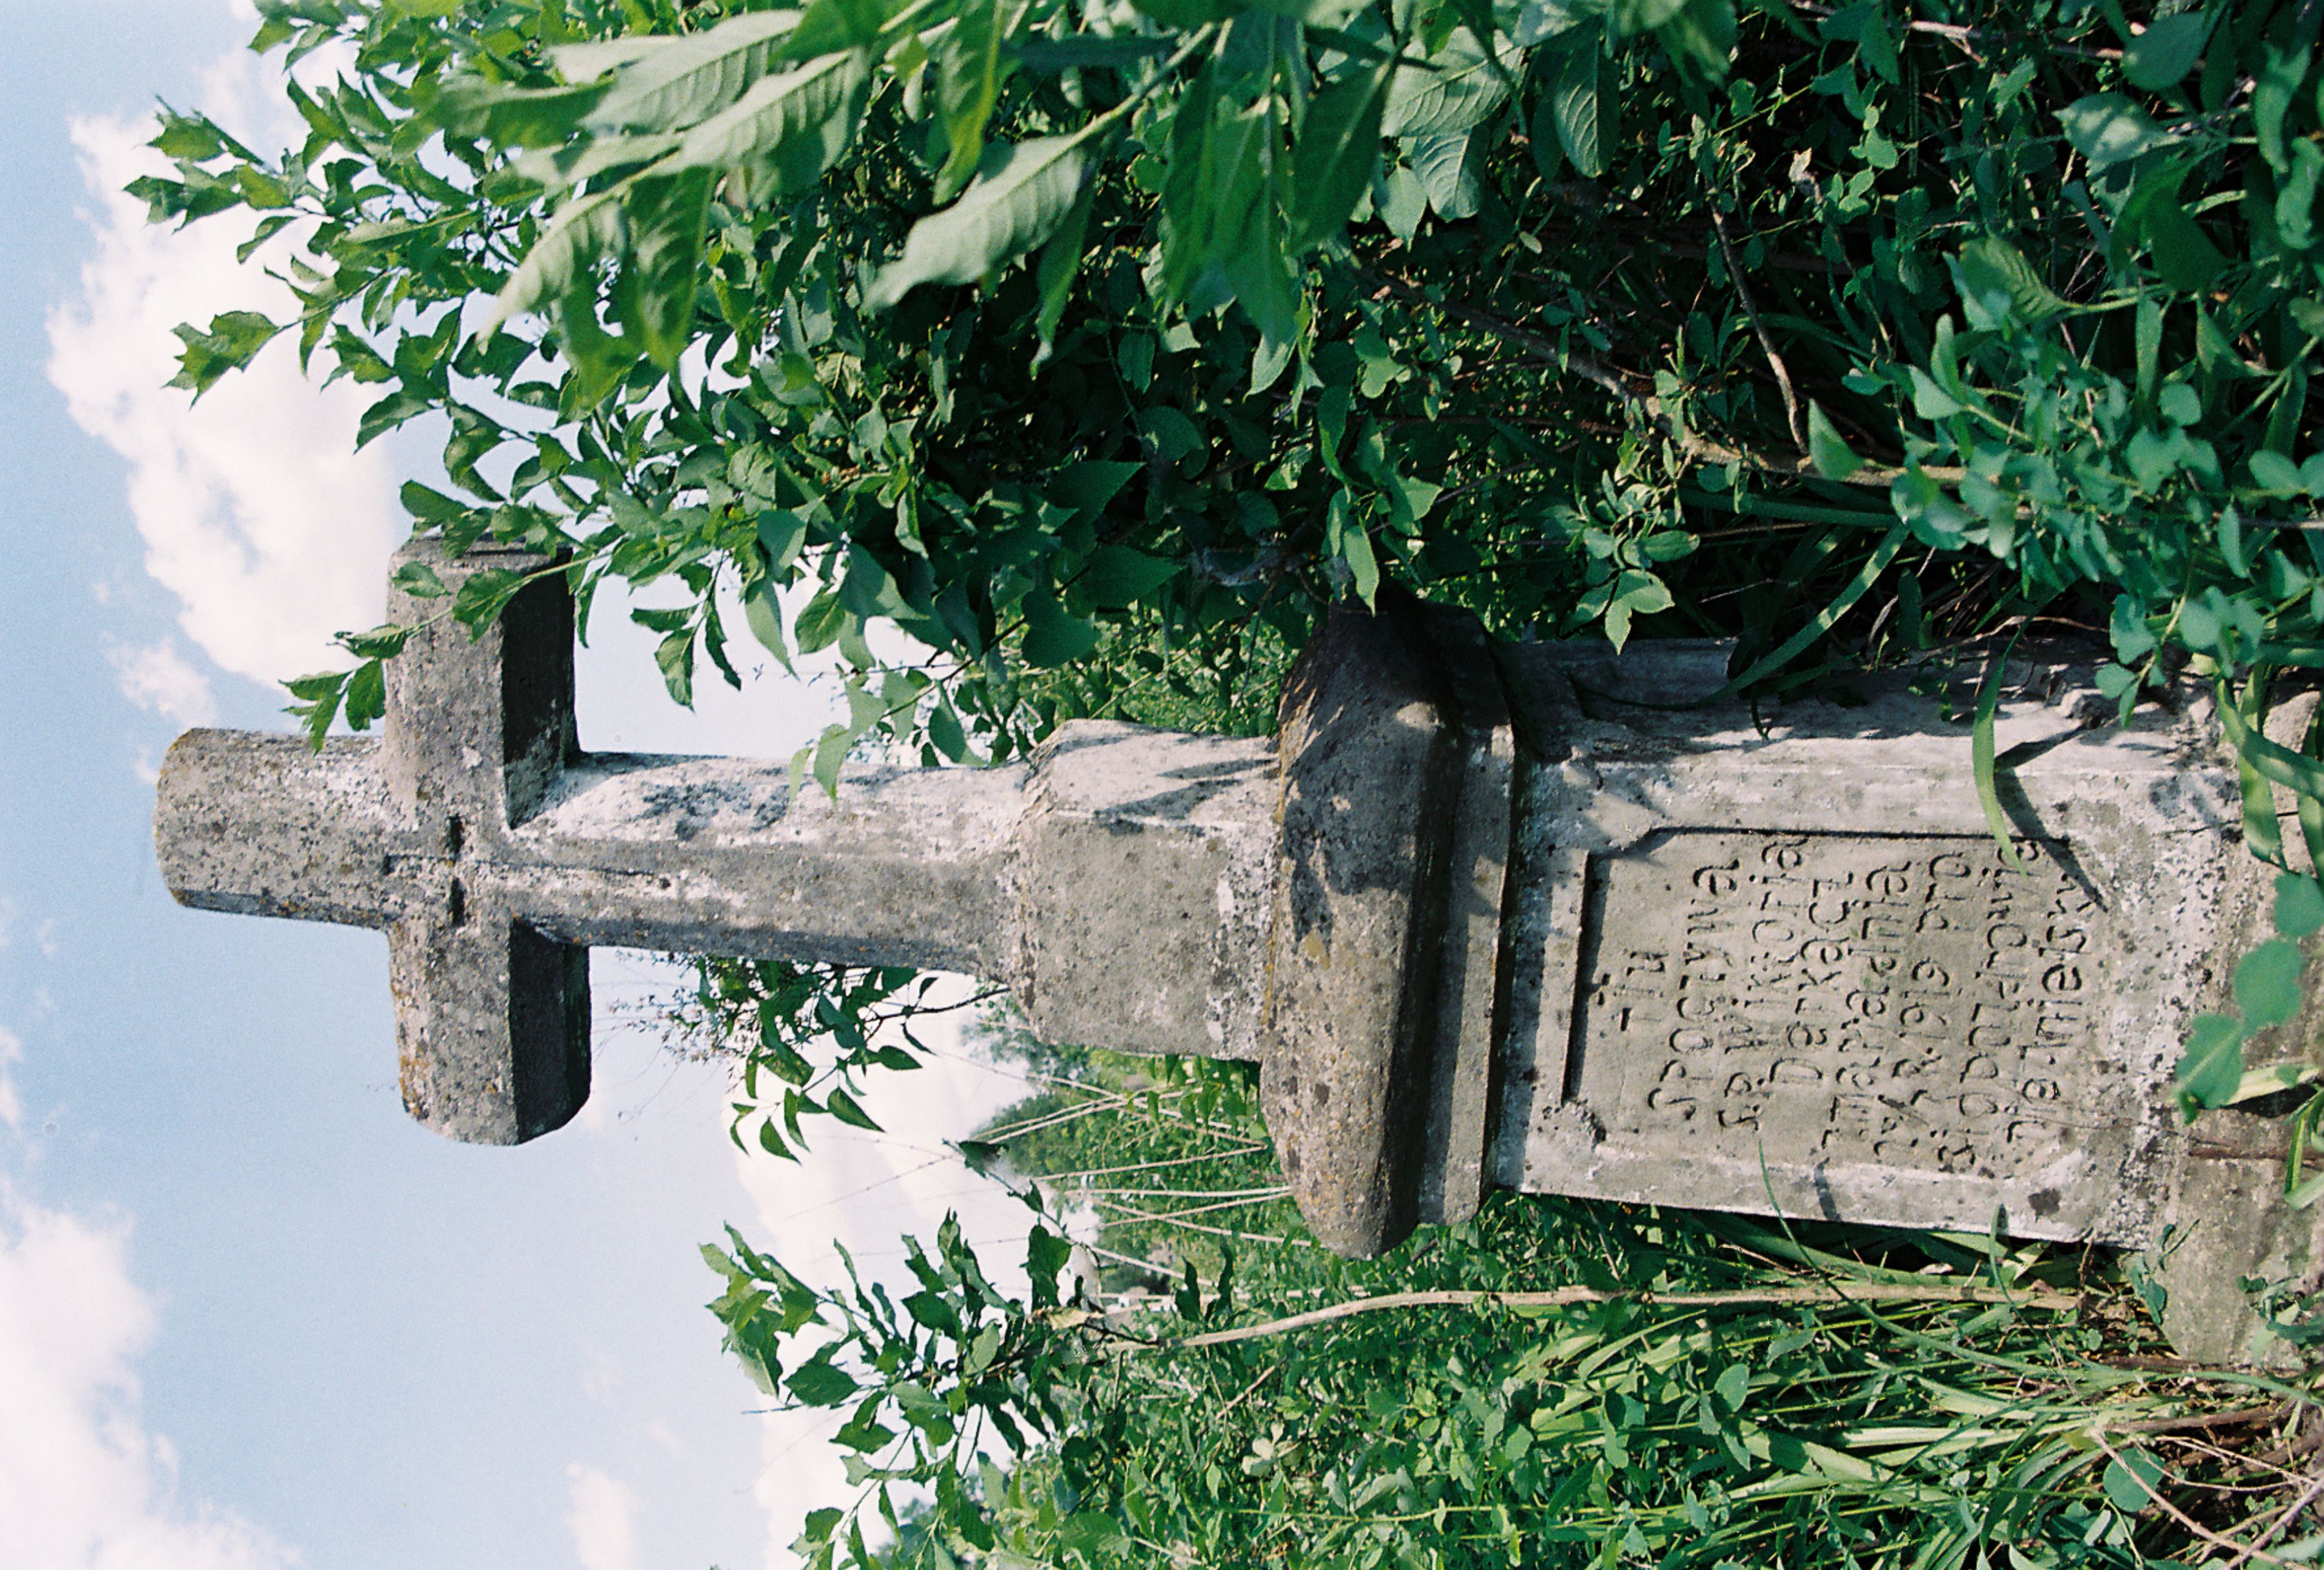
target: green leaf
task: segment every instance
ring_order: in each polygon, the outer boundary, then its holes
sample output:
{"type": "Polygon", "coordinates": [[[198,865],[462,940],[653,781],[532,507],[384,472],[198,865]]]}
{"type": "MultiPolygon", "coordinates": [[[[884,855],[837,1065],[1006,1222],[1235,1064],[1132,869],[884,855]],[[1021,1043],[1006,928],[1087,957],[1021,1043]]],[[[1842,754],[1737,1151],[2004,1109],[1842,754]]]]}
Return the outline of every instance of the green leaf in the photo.
{"type": "Polygon", "coordinates": [[[2094,175],[2135,158],[2168,139],[2153,119],[2130,98],[2116,93],[2089,95],[2066,106],[2057,114],[2070,144],[2086,159],[2094,175]]]}
{"type": "Polygon", "coordinates": [[[1719,1401],[1731,1416],[1740,1412],[1748,1398],[1749,1388],[1749,1370],[1745,1364],[1730,1364],[1719,1377],[1714,1387],[1714,1392],[1719,1401]]]}
{"type": "Polygon", "coordinates": [[[785,638],[778,595],[772,579],[762,577],[752,581],[745,589],[742,599],[745,621],[753,636],[768,650],[787,670],[791,670],[791,660],[785,638]]]}
{"type": "MultiPolygon", "coordinates": [[[[1666,51],[1677,60],[1692,63],[1697,70],[1714,81],[1725,78],[1738,34],[1732,0],[1688,0],[1657,32],[1666,51]]],[[[1897,80],[1894,46],[1882,24],[1878,42],[1886,45],[1886,62],[1890,68],[1880,72],[1890,82],[1897,80]]],[[[1868,60],[1879,70],[1884,60],[1874,52],[1872,35],[1868,28],[1864,51],[1868,60]]]]}
{"type": "Polygon", "coordinates": [[[835,54],[757,82],[732,106],[691,129],[667,162],[666,168],[742,171],[755,189],[762,186],[776,199],[790,199],[812,188],[853,142],[858,131],[871,78],[860,54],[835,54]]]}
{"type": "Polygon", "coordinates": [[[1844,480],[1862,467],[1864,460],[1853,452],[1833,427],[1820,403],[1812,402],[1808,424],[1809,446],[1811,460],[1817,473],[1826,479],[1844,480]]]}
{"type": "Polygon", "coordinates": [[[847,627],[850,618],[835,589],[825,589],[812,597],[795,620],[793,629],[800,655],[816,653],[835,642],[847,627]]]}
{"type": "Polygon", "coordinates": [[[985,143],[984,135],[1009,68],[1003,64],[1006,28],[1005,0],[967,0],[955,11],[953,27],[933,48],[938,69],[939,112],[949,143],[949,156],[936,180],[938,200],[950,199],[977,171],[985,143]]]}
{"type": "Polygon", "coordinates": [[[2300,975],[2305,963],[2297,947],[2284,938],[2274,938],[2262,944],[2238,963],[2232,984],[2236,1003],[2244,1011],[2247,1028],[2255,1030],[2283,1023],[2297,1016],[2302,1004],[2300,975]]]}
{"type": "Polygon", "coordinates": [[[2028,323],[2039,323],[2070,309],[2047,285],[2015,248],[1997,236],[1987,236],[1970,241],[1959,254],[1957,267],[1964,295],[1981,300],[1988,309],[2013,315],[2028,323]]]}
{"type": "Polygon", "coordinates": [[[1474,143],[1471,133],[1460,132],[1416,136],[1404,143],[1412,167],[1431,208],[1443,219],[1455,223],[1476,216],[1482,189],[1471,154],[1474,143]]]}
{"type": "Polygon", "coordinates": [[[471,571],[460,585],[454,599],[453,616],[478,634],[492,623],[526,582],[524,575],[508,568],[481,568],[471,571]]]}
{"type": "Polygon", "coordinates": [[[614,295],[624,328],[656,365],[670,371],[691,337],[713,176],[707,169],[693,169],[672,175],[641,178],[631,186],[623,214],[628,256],[614,295]]]}
{"type": "Polygon", "coordinates": [[[536,309],[546,301],[571,297],[580,286],[595,300],[592,270],[598,261],[620,245],[624,235],[623,218],[615,190],[583,196],[562,206],[500,291],[483,329],[487,335],[517,313],[536,309]]]}
{"type": "Polygon", "coordinates": [[[1145,466],[1136,462],[1081,459],[1061,467],[1051,478],[1046,490],[1048,499],[1085,516],[1102,513],[1131,478],[1145,466]]]}
{"type": "Polygon", "coordinates": [[[899,7],[890,0],[810,0],[794,33],[783,46],[782,56],[788,60],[805,60],[836,51],[854,50],[876,43],[899,7]]]}
{"type": "Polygon", "coordinates": [[[1548,94],[1558,138],[1567,158],[1583,177],[1594,179],[1604,173],[1618,133],[1618,113],[1610,69],[1600,46],[1598,30],[1594,26],[1582,31],[1564,51],[1548,94]]]}
{"type": "Polygon", "coordinates": [[[2143,215],[2142,226],[2158,272],[2172,289],[2190,293],[2204,293],[2227,265],[2227,260],[2176,199],[2167,196],[2150,201],[2143,215]]]}
{"type": "Polygon", "coordinates": [[[796,12],[770,11],[738,14],[700,32],[678,37],[617,67],[586,121],[598,129],[665,131],[691,126],[730,105],[782,59],[786,42],[801,19],[796,12]]]}
{"type": "Polygon", "coordinates": [[[1183,570],[1180,561],[1151,556],[1125,546],[1109,545],[1093,551],[1077,581],[1079,586],[1098,606],[1109,609],[1123,608],[1144,599],[1183,570]]]}
{"type": "Polygon", "coordinates": [[[1099,183],[1093,180],[1086,181],[1065,220],[1043,247],[1036,272],[1041,303],[1036,324],[1036,335],[1045,355],[1053,342],[1083,259],[1088,226],[1099,183]]]}
{"type": "Polygon", "coordinates": [[[1060,226],[1075,203],[1090,168],[1090,146],[1102,121],[1073,135],[1040,137],[1018,144],[994,143],[975,180],[954,205],[916,223],[908,234],[902,255],[880,271],[863,295],[866,308],[877,311],[891,308],[913,288],[927,283],[967,284],[1042,244],[1060,226]]]}
{"type": "Polygon", "coordinates": [[[425,117],[455,139],[481,140],[499,148],[552,148],[565,145],[606,94],[604,83],[530,89],[502,82],[466,80],[448,85],[429,107],[425,117]]]}
{"type": "Polygon", "coordinates": [[[930,743],[950,762],[959,763],[967,753],[966,739],[959,718],[949,703],[940,703],[928,714],[927,727],[930,743]]]}
{"type": "Polygon", "coordinates": [[[2162,92],[2176,85],[2200,60],[2215,13],[2205,10],[2189,10],[2156,18],[2124,49],[2123,72],[2135,85],[2152,92],[2162,92]]]}
{"type": "Polygon", "coordinates": [[[2287,938],[2304,938],[2324,928],[2324,891],[2313,877],[2286,872],[2275,878],[2272,920],[2278,933],[2287,938]]]}
{"type": "Polygon", "coordinates": [[[825,1109],[842,1122],[871,1131],[881,1131],[880,1126],[844,1088],[834,1088],[825,1098],[825,1109]]]}
{"type": "Polygon", "coordinates": [[[1383,114],[1394,66],[1385,60],[1370,70],[1355,72],[1325,88],[1311,100],[1293,151],[1286,246],[1294,255],[1340,232],[1373,179],[1379,163],[1383,114]]]}
{"type": "Polygon", "coordinates": [[[1512,49],[1499,57],[1489,54],[1474,32],[1462,25],[1452,30],[1443,47],[1422,62],[1397,66],[1390,74],[1381,114],[1380,134],[1392,137],[1464,134],[1482,125],[1504,103],[1516,78],[1512,68],[1522,64],[1522,57],[1512,49]]]}
{"type": "Polygon", "coordinates": [[[2183,1113],[2191,1120],[2197,1109],[2227,1105],[2240,1085],[2244,1071],[2243,1049],[2247,1035],[2242,1021],[2225,1014],[2202,1014],[2194,1020],[2185,1051],[2176,1069],[2179,1096],[2183,1113]]]}
{"type": "Polygon", "coordinates": [[[385,696],[383,664],[377,657],[367,660],[349,674],[345,688],[344,713],[349,728],[359,732],[368,729],[371,724],[384,716],[385,696]]]}
{"type": "Polygon", "coordinates": [[[1072,1253],[1071,1241],[1037,1224],[1028,1236],[1026,1269],[1037,1305],[1055,1307],[1059,1301],[1058,1279],[1069,1265],[1072,1253]]]}
{"type": "Polygon", "coordinates": [[[330,725],[337,715],[350,673],[325,672],[291,679],[283,685],[299,702],[287,706],[284,712],[298,719],[312,750],[320,751],[330,725]]]}
{"type": "Polygon", "coordinates": [[[2277,496],[2289,496],[2301,493],[2304,488],[2301,469],[2282,455],[2267,449],[2261,449],[2252,454],[2248,463],[2253,479],[2261,488],[2277,496]]]}
{"type": "Polygon", "coordinates": [[[691,708],[693,702],[693,681],[695,650],[695,630],[689,626],[669,633],[657,647],[655,660],[663,675],[668,691],[673,699],[682,706],[691,708]]]}
{"type": "Polygon", "coordinates": [[[850,1374],[832,1365],[832,1349],[827,1347],[796,1370],[785,1382],[791,1393],[804,1404],[812,1407],[835,1407],[854,1395],[860,1387],[850,1374]]]}
{"type": "Polygon", "coordinates": [[[285,328],[262,313],[235,309],[214,316],[207,329],[182,324],[173,330],[185,346],[179,357],[180,371],[166,385],[192,391],[196,402],[228,371],[244,368],[264,345],[285,328]]]}
{"type": "Polygon", "coordinates": [[[1211,23],[1227,20],[1245,8],[1238,0],[1131,0],[1136,10],[1173,30],[1191,31],[1211,23]]]}
{"type": "Polygon", "coordinates": [[[414,560],[402,563],[391,577],[391,584],[398,591],[414,598],[431,598],[443,597],[451,592],[430,565],[422,561],[414,560]]]}
{"type": "Polygon", "coordinates": [[[2295,50],[2281,50],[2272,43],[2263,45],[2264,64],[2258,74],[2253,95],[2254,126],[2261,153],[2269,166],[2280,173],[2288,169],[2290,162],[2283,128],[2289,107],[2307,75],[2310,45],[2303,42],[2295,50]]]}
{"type": "Polygon", "coordinates": [[[1095,1510],[1082,1510],[1073,1514],[1063,1522],[1057,1533],[1058,1545],[1072,1552],[1093,1554],[1111,1550],[1126,1544],[1127,1540],[1120,1528],[1111,1518],[1095,1510]]]}
{"type": "Polygon", "coordinates": [[[1021,651],[1025,662],[1037,668],[1051,668],[1070,662],[1093,650],[1099,640],[1098,629],[1090,622],[1068,614],[1048,590],[1036,590],[1024,598],[1026,627],[1021,651]]]}
{"type": "Polygon", "coordinates": [[[2125,1513],[2135,1513],[2154,1504],[2157,1495],[2155,1491],[2163,1476],[2161,1467],[2139,1449],[2130,1447],[2110,1460],[2104,1474],[2103,1486],[2110,1501],[2125,1513]]]}

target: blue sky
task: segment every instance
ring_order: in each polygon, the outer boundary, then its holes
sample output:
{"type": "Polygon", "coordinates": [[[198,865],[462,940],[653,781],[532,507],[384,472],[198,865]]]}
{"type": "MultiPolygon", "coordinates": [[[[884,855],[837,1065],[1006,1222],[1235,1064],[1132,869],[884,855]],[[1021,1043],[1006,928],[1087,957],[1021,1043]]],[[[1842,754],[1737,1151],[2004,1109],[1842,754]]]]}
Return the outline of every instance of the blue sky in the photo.
{"type": "MultiPolygon", "coordinates": [[[[806,1169],[738,1155],[724,1138],[724,1077],[617,1021],[671,979],[639,956],[597,954],[597,1093],[575,1126],[516,1151],[455,1146],[410,1124],[398,1107],[383,940],[375,934],[180,911],[159,885],[149,841],[152,768],[175,732],[191,723],[281,728],[277,678],[327,665],[329,633],[376,620],[400,480],[429,470],[427,433],[353,457],[354,400],[317,394],[275,351],[194,409],[164,390],[177,319],[271,300],[266,281],[232,268],[233,219],[172,236],[145,229],[116,187],[137,170],[138,121],[156,97],[208,109],[266,141],[265,69],[238,52],[254,24],[243,0],[1,0],[13,88],[0,106],[10,166],[0,216],[5,473],[0,521],[0,1562],[14,1569],[266,1570],[281,1567],[778,1565],[799,1516],[839,1486],[816,1429],[758,1415],[762,1398],[719,1353],[698,1247],[731,1221],[811,1274],[829,1270],[835,1234],[877,1267],[894,1261],[896,1235],[954,1207],[1005,1258],[1023,1213],[950,1162],[941,1144],[1015,1094],[945,1037],[938,1066],[874,1089],[890,1139],[832,1138],[806,1169]]],[[[603,612],[580,678],[585,745],[781,755],[821,725],[831,699],[813,685],[764,679],[684,715],[662,695],[643,633],[603,612]]]]}

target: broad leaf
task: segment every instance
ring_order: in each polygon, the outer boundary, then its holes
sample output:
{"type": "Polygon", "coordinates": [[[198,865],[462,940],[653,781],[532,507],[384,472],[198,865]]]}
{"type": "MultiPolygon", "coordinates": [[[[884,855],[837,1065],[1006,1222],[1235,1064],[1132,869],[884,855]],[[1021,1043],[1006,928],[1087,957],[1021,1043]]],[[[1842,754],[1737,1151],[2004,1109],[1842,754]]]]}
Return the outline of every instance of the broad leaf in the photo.
{"type": "Polygon", "coordinates": [[[1582,175],[1594,179],[1605,173],[1618,132],[1618,114],[1610,71],[1600,45],[1598,30],[1592,26],[1577,34],[1575,42],[1563,53],[1549,89],[1549,101],[1557,135],[1566,157],[1582,175]]]}
{"type": "Polygon", "coordinates": [[[1068,216],[1089,173],[1093,127],[1072,136],[1044,137],[1016,144],[994,144],[975,180],[954,205],[913,225],[901,256],[880,271],[865,292],[865,306],[876,311],[890,308],[913,288],[928,283],[968,283],[1043,244],[1068,216]]]}
{"type": "Polygon", "coordinates": [[[624,224],[616,193],[607,190],[581,197],[560,208],[500,291],[484,329],[488,333],[515,314],[539,308],[546,300],[567,297],[584,282],[597,261],[622,242],[624,224]]]}
{"type": "Polygon", "coordinates": [[[732,106],[688,132],[671,160],[671,167],[741,171],[752,181],[770,184],[773,196],[787,199],[811,187],[855,138],[870,79],[860,54],[830,55],[792,70],[761,79],[732,106]]]}
{"type": "Polygon", "coordinates": [[[2042,322],[2070,309],[2048,286],[2016,249],[2000,237],[1987,236],[1972,240],[1961,250],[1956,264],[1964,294],[1978,299],[1987,306],[2032,324],[2042,322]]]}
{"type": "Polygon", "coordinates": [[[1293,151],[1286,245],[1295,255],[1341,230],[1370,183],[1379,162],[1383,117],[1393,67],[1386,61],[1372,69],[1355,72],[1324,88],[1311,102],[1293,151]]]}
{"type": "Polygon", "coordinates": [[[2162,92],[2176,85],[2200,60],[2214,13],[2200,10],[2190,10],[2155,18],[2123,51],[2123,73],[2135,84],[2149,91],[2162,92]]]}
{"type": "Polygon", "coordinates": [[[2248,1028],[2257,1030],[2285,1022],[2298,1015],[2301,1002],[2300,977],[2304,963],[2297,946],[2283,938],[2275,938],[2262,944],[2241,960],[2235,972],[2233,988],[2237,1005],[2243,1010],[2248,1028]]]}
{"type": "Polygon", "coordinates": [[[1819,402],[1811,402],[1808,427],[1810,457],[1816,472],[1827,479],[1844,480],[1862,467],[1864,460],[1850,448],[1833,426],[1819,402]]]}
{"type": "Polygon", "coordinates": [[[2165,140],[2164,134],[2146,112],[2129,98],[2120,94],[2096,94],[2080,98],[2058,113],[2070,144],[2086,159],[2093,173],[2099,173],[2145,152],[2165,140]]]}
{"type": "Polygon", "coordinates": [[[1404,65],[1394,69],[1382,113],[1381,134],[1394,137],[1454,134],[1468,132],[1483,124],[1506,101],[1523,63],[1522,51],[1507,45],[1498,57],[1489,53],[1475,33],[1462,26],[1453,31],[1443,46],[1421,65],[1404,65]]]}
{"type": "Polygon", "coordinates": [[[598,129],[678,130],[693,125],[733,103],[781,59],[782,47],[800,20],[798,12],[749,12],[637,57],[618,68],[587,116],[586,125],[598,129]]]}
{"type": "Polygon", "coordinates": [[[2243,1051],[2246,1033],[2243,1023],[2230,1016],[2206,1013],[2196,1018],[2176,1074],[2182,1110],[2190,1119],[2197,1109],[2227,1104],[2240,1085],[2244,1070],[2243,1051]]]}
{"type": "Polygon", "coordinates": [[[713,176],[708,170],[697,169],[637,180],[631,189],[624,213],[628,256],[614,293],[625,331],[659,367],[671,369],[690,338],[713,176]]]}

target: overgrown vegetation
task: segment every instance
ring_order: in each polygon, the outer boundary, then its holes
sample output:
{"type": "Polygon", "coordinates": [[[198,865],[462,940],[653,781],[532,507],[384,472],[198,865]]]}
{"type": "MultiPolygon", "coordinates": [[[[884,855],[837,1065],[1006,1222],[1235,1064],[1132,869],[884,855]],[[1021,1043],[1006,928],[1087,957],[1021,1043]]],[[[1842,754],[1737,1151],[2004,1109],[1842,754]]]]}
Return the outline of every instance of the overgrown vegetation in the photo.
{"type": "MultiPolygon", "coordinates": [[[[2245,770],[2252,849],[2287,862],[2268,788],[2289,787],[2310,851],[2324,850],[2324,765],[2258,728],[2282,673],[2324,667],[2324,464],[2308,386],[2324,322],[2324,134],[2315,0],[2143,5],[2076,0],[261,0],[260,49],[347,64],[336,82],[286,88],[309,134],[270,157],[196,115],[166,114],[157,143],[177,172],[138,183],[161,221],[244,210],[300,302],[288,321],[234,311],[186,329],[181,383],[197,393],[282,337],[320,373],[376,388],[362,439],[425,419],[446,431],[443,485],[405,487],[416,528],[555,551],[586,607],[604,577],[685,584],[686,608],[645,613],[680,702],[705,660],[730,680],[729,614],[779,658],[837,650],[851,709],[796,765],[825,783],[866,743],[963,763],[1013,757],[1076,715],[1260,730],[1277,671],[1329,601],[1396,578],[1515,636],[1731,634],[1736,685],[1776,694],[1850,664],[1985,659],[2025,628],[2082,633],[2112,652],[2100,681],[2126,708],[2173,678],[2211,684],[2245,770]]],[[[1199,1324],[1367,1287],[1600,1282],[1618,1302],[1387,1317],[1167,1354],[1064,1300],[1001,1306],[954,1246],[925,1259],[927,1321],[871,1296],[816,1298],[743,1249],[723,1311],[752,1356],[821,1316],[864,1362],[785,1364],[799,1399],[859,1399],[858,1438],[894,1413],[954,1533],[915,1536],[933,1559],[1022,1529],[1058,1558],[1217,1554],[1234,1563],[1594,1556],[1600,1562],[2134,1563],[2241,1521],[2284,1480],[2253,1436],[2307,1410],[2285,1391],[2220,1392],[2090,1358],[2144,1355],[2121,1287],[2100,1283],[2065,1320],[1982,1303],[1656,1309],[1639,1293],[1840,1279],[2088,1288],[2080,1261],[1951,1240],[1796,1239],[1578,1207],[1508,1206],[1376,1267],[1341,1267],[1289,1241],[1197,1258],[1199,1324]],[[955,1468],[975,1419],[1031,1445],[982,1492],[955,1468]]],[[[857,1113],[850,1078],[881,1063],[863,1019],[909,999],[909,977],[712,965],[700,1008],[750,1049],[736,1134],[791,1151],[808,1115],[857,1113]]],[[[2301,951],[2324,910],[2295,879],[2269,944],[2190,1046],[2190,1106],[2251,1093],[2245,1044],[2299,1006],[2301,951]]],[[[377,718],[396,628],[348,635],[353,668],[291,684],[310,732],[377,718]]],[[[1253,1135],[1236,1081],[1187,1069],[1221,1128],[1253,1135]]],[[[481,625],[517,584],[480,573],[448,610],[481,625]]],[[[1119,1140],[1162,1139],[1134,1096],[1106,1114],[1119,1140]]],[[[1199,1188],[1261,1182],[1213,1149],[1199,1188]]],[[[1107,1246],[1138,1260],[1153,1241],[1111,1214],[1107,1246]]]]}
{"type": "Polygon", "coordinates": [[[2258,1546],[2264,1562],[2305,1563],[2324,1543],[2293,1529],[2321,1413],[2301,1387],[2189,1369],[2166,1354],[2136,1290],[2106,1259],[2067,1249],[1498,1196],[1472,1224],[1425,1231],[1384,1261],[1342,1261],[1309,1242],[1281,1185],[1244,1066],[1043,1050],[1010,1031],[996,1045],[1030,1065],[1038,1091],[964,1148],[1045,1209],[1028,1259],[1031,1300],[1005,1299],[951,1226],[909,1261],[919,1291],[813,1290],[740,1239],[710,1255],[729,1280],[716,1310],[736,1351],[773,1394],[849,1412],[839,1435],[858,1493],[816,1514],[799,1547],[810,1564],[1250,1565],[2141,1565],[2211,1556],[2201,1531],[2258,1546]],[[1090,1239],[1077,1263],[1068,1225],[1090,1239]]]}

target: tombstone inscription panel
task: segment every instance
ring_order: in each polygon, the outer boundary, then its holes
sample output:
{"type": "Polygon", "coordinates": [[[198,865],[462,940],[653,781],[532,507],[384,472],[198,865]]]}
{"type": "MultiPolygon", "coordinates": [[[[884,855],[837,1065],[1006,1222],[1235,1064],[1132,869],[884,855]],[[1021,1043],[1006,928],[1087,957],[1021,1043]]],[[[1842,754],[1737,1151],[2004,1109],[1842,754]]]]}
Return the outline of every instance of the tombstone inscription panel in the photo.
{"type": "Polygon", "coordinates": [[[2014,1190],[2034,1221],[2080,1227],[2090,1218],[2063,1214],[2077,1197],[2047,1182],[2065,1156],[2120,1159],[2121,1117],[2105,1059],[2078,1048],[2107,1010],[2100,906],[2049,845],[2025,841],[2015,873],[1992,842],[1952,837],[1664,832],[1626,854],[1591,857],[1567,1091],[1597,1116],[1609,1150],[1664,1149],[1675,1133],[1696,1153],[1730,1162],[1813,1168],[1863,1166],[2014,1190]]]}
{"type": "Polygon", "coordinates": [[[1622,660],[1545,646],[1506,660],[1538,762],[1523,771],[1492,1180],[1529,1191],[1829,1220],[2145,1245],[2158,1233],[2186,1147],[2169,1087],[2190,1019],[2218,990],[2254,908],[2236,842],[2239,806],[2193,719],[2155,715],[2123,730],[2090,725],[2070,697],[2006,704],[1998,726],[2017,757],[2006,808],[2022,871],[2012,869],[1983,817],[1963,736],[1903,682],[1868,682],[1855,703],[1798,701],[1769,717],[1715,700],[1721,668],[1672,646],[1622,660]]]}

